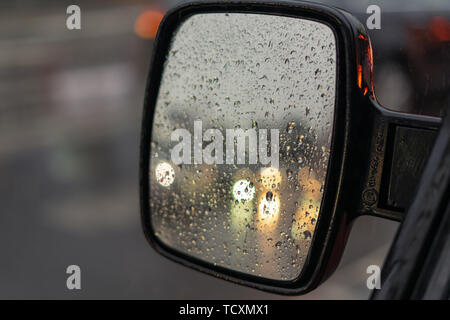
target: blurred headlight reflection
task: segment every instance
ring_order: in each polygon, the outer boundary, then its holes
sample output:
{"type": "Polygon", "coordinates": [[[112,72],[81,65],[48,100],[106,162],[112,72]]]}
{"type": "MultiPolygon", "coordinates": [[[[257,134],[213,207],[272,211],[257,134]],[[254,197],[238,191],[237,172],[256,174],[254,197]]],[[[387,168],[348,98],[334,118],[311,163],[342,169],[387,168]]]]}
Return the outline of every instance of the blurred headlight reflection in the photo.
{"type": "Polygon", "coordinates": [[[255,188],[252,182],[251,182],[247,180],[239,180],[234,184],[233,189],[233,195],[235,200],[240,201],[245,201],[252,200],[254,196],[255,192],[255,188]]]}
{"type": "Polygon", "coordinates": [[[302,192],[305,198],[309,198],[314,200],[318,200],[322,198],[322,184],[318,181],[316,173],[310,168],[306,167],[300,170],[298,174],[298,182],[302,192]]]}
{"type": "Polygon", "coordinates": [[[258,205],[258,209],[259,219],[262,224],[262,231],[270,231],[276,228],[279,216],[280,206],[280,200],[279,196],[276,192],[268,191],[261,195],[258,205]]]}
{"type": "Polygon", "coordinates": [[[294,222],[291,229],[291,234],[292,238],[298,241],[306,240],[310,240],[314,232],[320,209],[320,201],[315,200],[310,198],[304,198],[299,202],[299,206],[296,212],[294,222]]]}
{"type": "Polygon", "coordinates": [[[175,178],[175,172],[172,166],[172,165],[167,162],[161,162],[156,166],[155,171],[155,175],[156,179],[161,186],[168,187],[174,182],[175,178]]]}
{"type": "Polygon", "coordinates": [[[322,195],[322,184],[317,180],[317,175],[312,168],[305,167],[300,170],[298,174],[298,182],[302,192],[302,195],[298,202],[298,208],[297,208],[293,224],[291,230],[291,236],[296,240],[300,242],[303,240],[311,240],[316,224],[320,210],[320,206],[322,195]]]}

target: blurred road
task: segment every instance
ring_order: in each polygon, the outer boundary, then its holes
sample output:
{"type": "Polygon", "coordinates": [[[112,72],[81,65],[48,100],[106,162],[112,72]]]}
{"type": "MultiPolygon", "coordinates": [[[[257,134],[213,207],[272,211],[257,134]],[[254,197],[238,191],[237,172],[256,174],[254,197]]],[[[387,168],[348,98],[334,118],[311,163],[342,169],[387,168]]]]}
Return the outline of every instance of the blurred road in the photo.
{"type": "MultiPolygon", "coordinates": [[[[131,298],[146,299],[185,298],[224,299],[283,298],[228,283],[187,269],[165,259],[154,252],[145,240],[140,226],[138,200],[138,149],[141,111],[152,42],[138,38],[133,31],[134,21],[142,10],[148,7],[149,1],[104,1],[95,5],[85,1],[78,1],[82,9],[82,31],[68,31],[65,26],[67,2],[55,0],[45,7],[17,0],[11,5],[0,4],[0,202],[0,299],[27,298],[131,298]],[[82,291],[69,291],[66,287],[66,267],[72,264],[80,265],[82,272],[82,291]]],[[[337,272],[317,290],[301,298],[350,299],[366,299],[370,293],[366,286],[366,268],[373,264],[381,266],[397,227],[397,223],[366,217],[356,222],[342,262],[337,272]]]]}

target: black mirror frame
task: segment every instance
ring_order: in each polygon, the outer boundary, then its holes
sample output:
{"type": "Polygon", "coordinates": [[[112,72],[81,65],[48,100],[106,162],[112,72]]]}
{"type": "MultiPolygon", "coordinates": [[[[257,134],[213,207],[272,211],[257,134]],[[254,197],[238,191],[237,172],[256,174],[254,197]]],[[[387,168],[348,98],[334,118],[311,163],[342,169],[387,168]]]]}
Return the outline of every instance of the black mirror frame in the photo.
{"type": "Polygon", "coordinates": [[[344,180],[345,173],[352,169],[352,153],[348,148],[350,140],[350,121],[361,117],[354,114],[361,114],[360,109],[369,103],[370,96],[374,99],[371,80],[372,60],[369,37],[363,25],[356,19],[344,11],[315,3],[279,1],[275,2],[247,1],[203,1],[184,3],[169,11],[161,22],[156,39],[145,96],[142,125],[140,155],[140,192],[141,218],[145,236],[154,249],[165,257],[189,267],[217,277],[266,291],[284,294],[301,294],[311,291],[327,278],[335,269],[342,255],[354,215],[348,212],[345,204],[344,185],[349,185],[344,180]],[[234,12],[267,14],[314,20],[328,25],[335,33],[337,48],[337,67],[335,113],[330,156],[320,214],[310,250],[300,275],[294,281],[279,281],[262,278],[223,268],[184,254],[165,245],[154,234],[151,223],[149,186],[150,143],[154,109],[158,93],[165,58],[168,51],[173,33],[185,19],[195,14],[212,12],[234,12]]]}

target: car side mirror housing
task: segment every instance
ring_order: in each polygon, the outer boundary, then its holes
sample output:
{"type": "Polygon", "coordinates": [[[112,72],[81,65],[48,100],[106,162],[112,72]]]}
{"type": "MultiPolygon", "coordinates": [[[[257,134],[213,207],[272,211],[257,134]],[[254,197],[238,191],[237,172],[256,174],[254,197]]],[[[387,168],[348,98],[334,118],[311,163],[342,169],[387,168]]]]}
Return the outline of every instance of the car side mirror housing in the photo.
{"type": "Polygon", "coordinates": [[[383,108],[376,102],[372,81],[373,60],[369,36],[363,25],[347,12],[323,5],[299,2],[254,2],[250,1],[220,2],[214,1],[185,3],[168,12],[159,27],[146,91],[141,139],[140,177],[141,216],[145,234],[151,245],[164,256],[205,273],[263,290],[286,294],[303,294],[313,289],[331,274],[339,262],[354,218],[365,213],[400,221],[409,200],[401,184],[405,181],[416,182],[416,171],[401,166],[406,157],[416,169],[424,162],[440,123],[436,118],[400,114],[383,108]]]}

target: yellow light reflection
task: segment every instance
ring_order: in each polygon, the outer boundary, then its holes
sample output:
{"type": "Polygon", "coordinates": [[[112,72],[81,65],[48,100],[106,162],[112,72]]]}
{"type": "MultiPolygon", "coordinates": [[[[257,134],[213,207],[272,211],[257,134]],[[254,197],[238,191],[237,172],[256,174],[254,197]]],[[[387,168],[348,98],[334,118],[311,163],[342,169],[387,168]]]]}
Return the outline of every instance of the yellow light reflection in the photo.
{"type": "Polygon", "coordinates": [[[295,220],[292,226],[291,231],[291,235],[294,239],[299,241],[304,240],[309,240],[312,238],[318,218],[318,214],[320,210],[320,201],[314,200],[310,198],[304,198],[299,202],[299,206],[296,212],[295,216],[295,220]]]}
{"type": "Polygon", "coordinates": [[[257,185],[258,195],[258,202],[257,206],[258,214],[258,227],[264,235],[275,230],[278,223],[280,212],[280,196],[279,192],[281,187],[281,183],[283,179],[282,175],[279,169],[272,167],[262,168],[259,173],[258,186],[257,185]]]}
{"type": "Polygon", "coordinates": [[[303,198],[314,199],[312,200],[317,200],[321,199],[322,195],[322,184],[317,180],[317,176],[315,172],[311,168],[305,167],[300,170],[298,174],[298,179],[299,185],[303,194],[303,198]]]}
{"type": "Polygon", "coordinates": [[[322,184],[317,180],[317,175],[310,167],[305,167],[300,170],[298,174],[298,181],[301,188],[302,194],[299,200],[298,205],[293,224],[291,228],[291,236],[298,241],[311,240],[313,235],[319,214],[322,195],[322,184]]]}
{"type": "Polygon", "coordinates": [[[260,196],[258,203],[258,216],[260,223],[261,231],[264,232],[271,231],[275,229],[277,225],[280,213],[280,198],[278,193],[270,191],[267,191],[260,196]]]}
{"type": "Polygon", "coordinates": [[[175,171],[173,167],[167,162],[161,162],[156,166],[155,171],[156,180],[161,186],[168,187],[174,182],[175,178],[175,171]]]}

